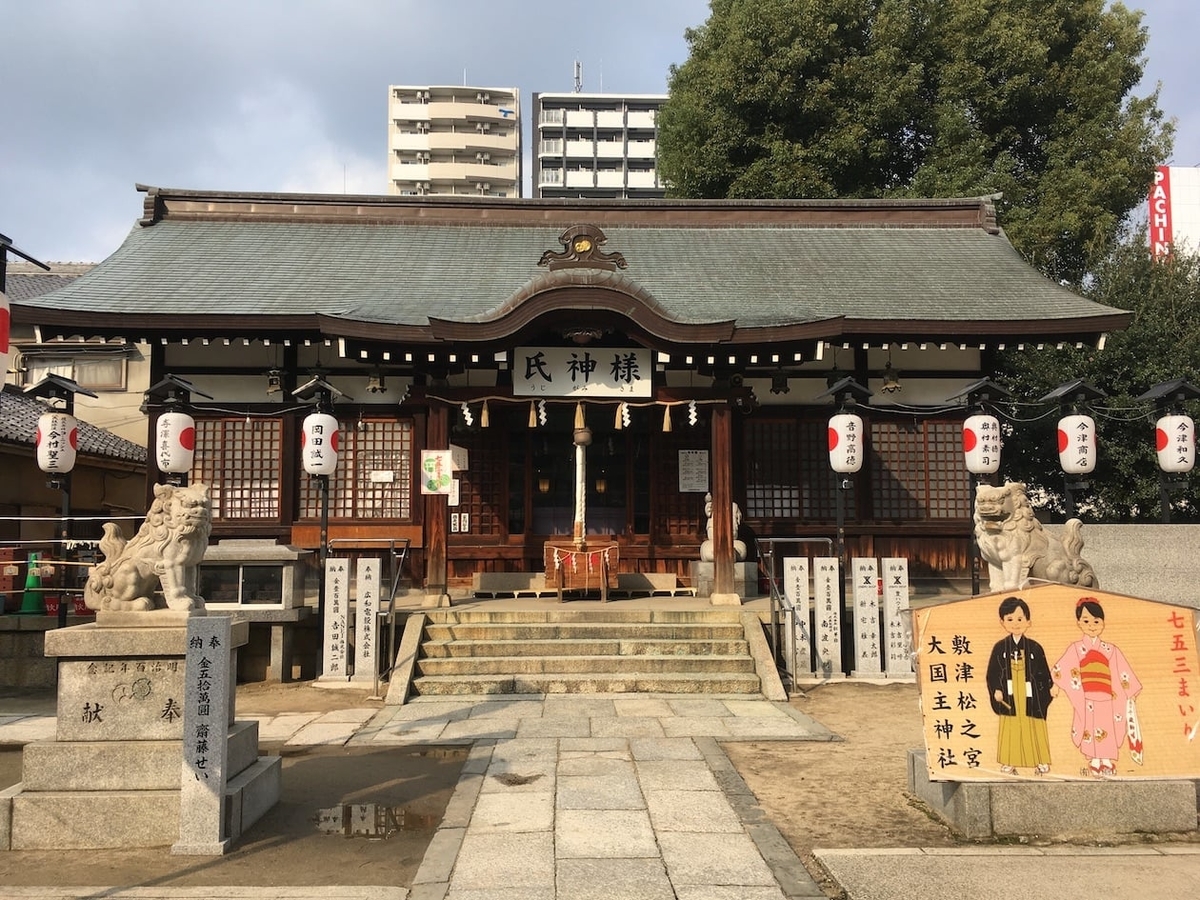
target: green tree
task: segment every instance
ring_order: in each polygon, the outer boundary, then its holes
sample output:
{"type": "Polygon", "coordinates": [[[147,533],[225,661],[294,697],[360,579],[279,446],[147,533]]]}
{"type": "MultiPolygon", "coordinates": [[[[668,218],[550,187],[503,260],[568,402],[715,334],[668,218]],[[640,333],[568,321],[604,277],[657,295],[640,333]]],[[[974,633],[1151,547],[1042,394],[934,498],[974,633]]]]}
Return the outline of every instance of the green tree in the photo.
{"type": "MultiPolygon", "coordinates": [[[[1045,494],[1049,508],[1063,512],[1063,479],[1058,464],[1055,428],[1059,413],[1058,406],[1038,406],[1035,401],[1061,385],[1079,378],[1109,395],[1088,410],[1097,423],[1098,454],[1096,470],[1088,477],[1089,489],[1075,494],[1076,505],[1090,509],[1089,518],[1113,522],[1158,521],[1160,514],[1158,469],[1154,448],[1155,404],[1136,399],[1154,386],[1181,378],[1200,388],[1200,256],[1178,253],[1169,260],[1153,260],[1143,230],[1121,242],[1097,267],[1084,292],[1097,301],[1133,312],[1133,322],[1127,330],[1110,335],[1103,350],[1083,349],[1009,351],[1000,355],[997,378],[1025,402],[1006,409],[1013,432],[1004,444],[1002,472],[1010,479],[1023,480],[1045,494]]],[[[1173,494],[1172,520],[1200,521],[1200,508],[1193,474],[1186,491],[1173,494]]],[[[1189,402],[1185,410],[1195,418],[1200,414],[1200,404],[1189,402]]]]}
{"type": "Polygon", "coordinates": [[[690,58],[671,70],[669,97],[659,116],[659,165],[673,196],[716,198],[831,198],[973,196],[1000,193],[999,217],[1015,247],[1048,276],[1077,285],[1114,242],[1126,214],[1145,201],[1155,165],[1169,156],[1174,129],[1158,108],[1158,90],[1142,98],[1132,93],[1142,76],[1147,35],[1139,13],[1099,0],[711,0],[709,20],[686,33],[690,58]]]}

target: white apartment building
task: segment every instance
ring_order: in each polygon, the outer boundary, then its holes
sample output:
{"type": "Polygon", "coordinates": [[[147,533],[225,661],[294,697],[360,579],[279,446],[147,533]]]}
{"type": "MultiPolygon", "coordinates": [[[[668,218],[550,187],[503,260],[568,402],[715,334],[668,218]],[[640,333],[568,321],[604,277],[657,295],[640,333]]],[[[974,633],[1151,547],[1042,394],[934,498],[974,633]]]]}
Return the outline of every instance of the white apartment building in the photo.
{"type": "Polygon", "coordinates": [[[659,179],[656,164],[657,113],[668,95],[627,94],[575,93],[533,93],[534,148],[532,167],[532,191],[536,198],[659,198],[665,195],[665,187],[659,179]]]}
{"type": "Polygon", "coordinates": [[[466,195],[504,197],[521,197],[521,125],[518,88],[421,85],[393,85],[389,86],[388,129],[388,193],[394,195],[466,195]]]}

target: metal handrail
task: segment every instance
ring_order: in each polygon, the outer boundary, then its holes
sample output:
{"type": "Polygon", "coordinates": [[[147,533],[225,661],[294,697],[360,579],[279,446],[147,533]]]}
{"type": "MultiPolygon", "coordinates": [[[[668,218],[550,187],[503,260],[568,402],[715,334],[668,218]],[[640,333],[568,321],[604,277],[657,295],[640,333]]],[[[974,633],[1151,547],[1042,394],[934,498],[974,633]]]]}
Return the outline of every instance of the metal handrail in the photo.
{"type": "Polygon", "coordinates": [[[780,587],[776,577],[775,564],[775,545],[779,543],[800,544],[824,544],[831,552],[834,545],[833,538],[817,537],[771,537],[755,537],[759,573],[767,577],[770,600],[771,624],[769,639],[772,655],[777,665],[782,664],[791,674],[793,689],[797,670],[797,661],[795,657],[795,641],[792,642],[792,656],[790,668],[783,656],[779,638],[780,616],[788,620],[785,627],[794,628],[797,610],[780,587]]]}
{"type": "MultiPolygon", "coordinates": [[[[411,543],[410,538],[335,538],[327,540],[327,551],[333,553],[336,544],[352,544],[359,548],[374,544],[387,546],[389,555],[391,584],[386,613],[382,610],[377,611],[377,616],[383,615],[389,632],[387,666],[383,673],[389,681],[394,667],[395,651],[395,598],[411,543]]],[[[378,697],[380,679],[379,642],[376,641],[376,658],[373,665],[374,681],[372,697],[378,697]]]]}

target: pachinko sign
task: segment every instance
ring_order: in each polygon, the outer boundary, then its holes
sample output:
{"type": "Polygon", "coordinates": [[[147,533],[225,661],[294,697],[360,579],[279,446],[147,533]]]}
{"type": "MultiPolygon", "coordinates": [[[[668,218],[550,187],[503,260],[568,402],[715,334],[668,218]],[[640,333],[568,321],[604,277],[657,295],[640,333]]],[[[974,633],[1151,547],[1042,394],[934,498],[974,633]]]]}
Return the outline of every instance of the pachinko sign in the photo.
{"type": "Polygon", "coordinates": [[[1170,257],[1173,247],[1173,229],[1172,216],[1170,166],[1159,166],[1156,170],[1149,200],[1149,239],[1152,256],[1156,259],[1170,257]]]}

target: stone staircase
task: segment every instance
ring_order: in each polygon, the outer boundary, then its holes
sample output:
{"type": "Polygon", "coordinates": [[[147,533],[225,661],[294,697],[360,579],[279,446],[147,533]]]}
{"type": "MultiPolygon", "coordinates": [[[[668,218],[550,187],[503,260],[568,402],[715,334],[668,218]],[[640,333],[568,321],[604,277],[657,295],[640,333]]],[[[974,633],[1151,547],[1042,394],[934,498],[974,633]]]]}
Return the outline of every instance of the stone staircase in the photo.
{"type": "MultiPolygon", "coordinates": [[[[648,693],[764,695],[763,678],[779,682],[757,615],[733,610],[457,610],[449,609],[413,615],[407,624],[392,681],[403,678],[411,695],[596,693],[648,693]]],[[[390,688],[388,702],[396,702],[390,688]]]]}

